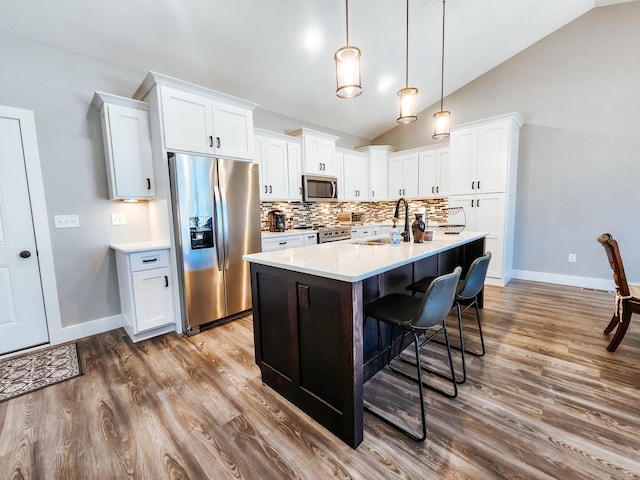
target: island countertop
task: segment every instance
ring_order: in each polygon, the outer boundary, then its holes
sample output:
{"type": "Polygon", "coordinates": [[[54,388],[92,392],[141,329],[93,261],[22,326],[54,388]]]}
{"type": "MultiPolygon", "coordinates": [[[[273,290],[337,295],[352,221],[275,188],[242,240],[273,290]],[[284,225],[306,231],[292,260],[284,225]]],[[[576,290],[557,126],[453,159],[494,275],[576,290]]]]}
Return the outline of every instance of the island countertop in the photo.
{"type": "Polygon", "coordinates": [[[487,232],[464,232],[453,235],[435,231],[433,240],[422,243],[401,242],[399,246],[392,246],[388,244],[374,245],[357,244],[366,239],[356,239],[349,241],[332,242],[299,248],[295,248],[244,255],[244,260],[254,263],[346,282],[356,282],[444,251],[458,245],[462,245],[487,236],[487,232]]]}

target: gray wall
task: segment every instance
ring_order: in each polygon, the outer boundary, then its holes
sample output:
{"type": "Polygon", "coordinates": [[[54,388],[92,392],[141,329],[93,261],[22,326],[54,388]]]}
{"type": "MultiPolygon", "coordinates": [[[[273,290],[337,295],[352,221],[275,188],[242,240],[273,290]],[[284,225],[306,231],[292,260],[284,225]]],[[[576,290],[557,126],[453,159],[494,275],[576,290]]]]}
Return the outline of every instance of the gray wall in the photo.
{"type": "MultiPolygon", "coordinates": [[[[49,220],[62,321],[63,327],[121,314],[115,260],[109,244],[150,240],[147,203],[143,202],[135,204],[109,201],[99,114],[90,104],[95,90],[131,97],[147,73],[107,63],[0,31],[0,63],[3,69],[0,79],[0,104],[34,111],[49,220]],[[80,229],[54,229],[53,216],[60,214],[78,214],[80,221],[80,229]],[[110,226],[111,212],[126,213],[127,226],[110,226]]],[[[363,139],[321,128],[316,125],[264,111],[258,108],[255,112],[256,127],[280,132],[301,127],[320,129],[339,136],[338,145],[346,147],[353,147],[368,143],[363,139]]]]}
{"type": "MultiPolygon", "coordinates": [[[[619,241],[629,280],[640,284],[640,249],[636,248],[640,234],[640,224],[637,219],[640,206],[640,38],[640,1],[595,9],[537,43],[446,98],[444,105],[452,114],[454,123],[461,123],[519,110],[526,121],[521,131],[520,143],[514,262],[514,269],[563,276],[612,279],[603,248],[595,240],[602,232],[610,232],[619,241]],[[567,263],[568,253],[577,253],[577,263],[567,263]]],[[[431,144],[432,116],[439,104],[421,113],[416,124],[396,127],[373,141],[377,144],[389,144],[404,148],[431,144]]]]}

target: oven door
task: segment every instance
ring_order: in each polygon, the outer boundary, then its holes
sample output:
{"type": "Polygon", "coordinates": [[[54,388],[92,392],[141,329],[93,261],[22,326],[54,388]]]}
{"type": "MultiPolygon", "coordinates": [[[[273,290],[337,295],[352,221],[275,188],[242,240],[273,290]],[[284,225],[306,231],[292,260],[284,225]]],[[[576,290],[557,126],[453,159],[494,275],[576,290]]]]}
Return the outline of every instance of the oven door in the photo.
{"type": "Polygon", "coordinates": [[[303,200],[309,202],[317,201],[328,202],[338,202],[337,177],[303,175],[303,200]]]}

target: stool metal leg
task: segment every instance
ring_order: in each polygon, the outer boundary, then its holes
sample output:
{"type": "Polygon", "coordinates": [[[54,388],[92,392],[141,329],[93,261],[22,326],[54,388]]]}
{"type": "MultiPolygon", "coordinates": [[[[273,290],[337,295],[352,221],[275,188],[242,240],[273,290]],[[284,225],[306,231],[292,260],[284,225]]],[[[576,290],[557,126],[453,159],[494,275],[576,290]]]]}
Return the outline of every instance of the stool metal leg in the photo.
{"type": "MultiPolygon", "coordinates": [[[[419,392],[421,416],[421,436],[418,436],[383,416],[379,413],[365,406],[364,409],[373,415],[414,440],[418,442],[423,442],[426,438],[426,422],[423,385],[425,385],[422,380],[422,370],[420,362],[416,363],[417,371],[417,381],[419,392]]],[[[407,333],[411,333],[413,337],[413,341],[416,358],[419,358],[418,335],[414,332],[408,332],[404,331],[402,335],[400,345],[402,345],[402,341],[407,333]]],[[[402,372],[397,372],[404,376],[416,382],[415,378],[402,372]]],[[[395,372],[396,370],[392,368],[389,361],[389,367],[395,372]]],[[[391,344],[389,348],[391,350],[391,344]]],[[[390,342],[393,338],[392,336],[390,342]]]]}

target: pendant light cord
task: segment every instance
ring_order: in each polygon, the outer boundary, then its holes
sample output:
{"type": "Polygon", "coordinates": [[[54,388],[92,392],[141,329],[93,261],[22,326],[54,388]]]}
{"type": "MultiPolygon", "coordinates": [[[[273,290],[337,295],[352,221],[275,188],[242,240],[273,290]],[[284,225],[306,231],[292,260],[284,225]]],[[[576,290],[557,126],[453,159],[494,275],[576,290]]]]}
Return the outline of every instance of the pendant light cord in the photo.
{"type": "Polygon", "coordinates": [[[406,3],[406,50],[405,48],[406,53],[405,70],[406,74],[405,83],[405,87],[408,88],[408,59],[409,55],[408,51],[409,45],[409,0],[407,0],[406,3]]]}
{"type": "Polygon", "coordinates": [[[348,0],[346,0],[346,45],[349,46],[349,30],[348,21],[349,13],[348,0]]]}
{"type": "Polygon", "coordinates": [[[441,106],[440,111],[443,111],[443,89],[444,67],[444,54],[445,32],[445,4],[446,0],[443,1],[442,30],[442,45],[441,68],[441,106]]]}

